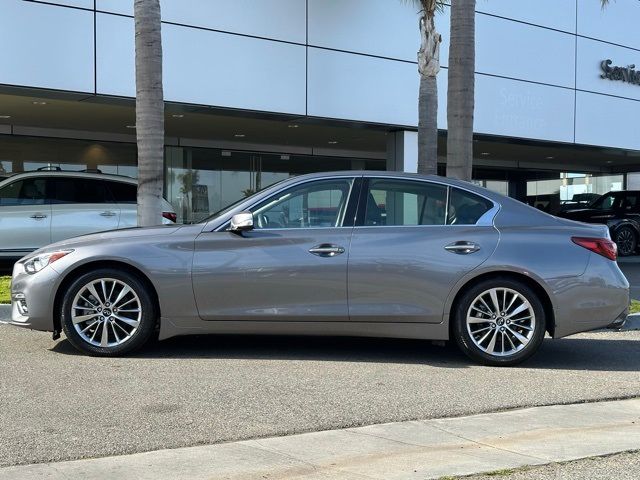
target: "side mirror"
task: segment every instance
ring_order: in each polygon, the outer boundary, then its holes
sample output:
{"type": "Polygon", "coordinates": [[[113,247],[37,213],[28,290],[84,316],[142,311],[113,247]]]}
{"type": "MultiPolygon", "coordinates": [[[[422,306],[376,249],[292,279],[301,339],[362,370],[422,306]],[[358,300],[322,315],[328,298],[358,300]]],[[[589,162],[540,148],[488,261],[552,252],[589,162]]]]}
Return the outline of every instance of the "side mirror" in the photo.
{"type": "Polygon", "coordinates": [[[236,233],[240,233],[244,231],[252,230],[254,228],[253,219],[253,214],[249,212],[241,212],[233,216],[230,223],[229,231],[236,233]]]}

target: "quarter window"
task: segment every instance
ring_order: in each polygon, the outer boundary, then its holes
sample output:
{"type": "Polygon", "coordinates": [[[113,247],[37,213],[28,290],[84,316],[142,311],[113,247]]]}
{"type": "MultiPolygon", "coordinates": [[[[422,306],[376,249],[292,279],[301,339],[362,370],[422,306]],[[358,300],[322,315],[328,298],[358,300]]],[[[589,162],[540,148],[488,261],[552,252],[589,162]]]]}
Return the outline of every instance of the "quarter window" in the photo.
{"type": "Polygon", "coordinates": [[[396,226],[419,225],[444,225],[446,213],[447,187],[427,182],[408,181],[389,179],[371,179],[367,194],[364,223],[365,226],[396,226]]]}
{"type": "Polygon", "coordinates": [[[493,204],[489,201],[479,196],[472,193],[455,188],[451,188],[449,202],[449,206],[447,210],[447,225],[474,225],[486,212],[492,208],[493,204]]]}
{"type": "Polygon", "coordinates": [[[13,182],[0,189],[0,205],[6,206],[27,205],[41,205],[49,202],[46,196],[46,179],[42,178],[27,178],[29,179],[20,180],[13,182]]]}
{"type": "Polygon", "coordinates": [[[107,183],[115,201],[118,203],[131,204],[137,204],[137,185],[123,182],[109,181],[107,183]]]}
{"type": "Polygon", "coordinates": [[[254,228],[259,229],[304,228],[325,228],[338,227],[342,225],[347,202],[353,179],[338,179],[312,182],[293,187],[272,197],[251,210],[254,216],[254,228]]]}

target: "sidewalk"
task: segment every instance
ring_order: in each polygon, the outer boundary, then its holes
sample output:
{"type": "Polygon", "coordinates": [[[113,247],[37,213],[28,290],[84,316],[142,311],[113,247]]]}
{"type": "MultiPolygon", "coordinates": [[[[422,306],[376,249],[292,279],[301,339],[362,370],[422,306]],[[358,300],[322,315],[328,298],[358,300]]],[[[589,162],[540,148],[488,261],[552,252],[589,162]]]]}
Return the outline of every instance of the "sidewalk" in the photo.
{"type": "Polygon", "coordinates": [[[395,480],[414,478],[427,479],[492,471],[529,465],[538,465],[640,449],[640,399],[596,403],[541,407],[456,418],[403,422],[212,445],[159,451],[123,456],[34,465],[0,468],[0,480],[16,480],[81,478],[85,480],[120,479],[156,480],[175,479],[203,480],[222,479],[232,480],[267,479],[359,480],[366,479],[395,480]]]}

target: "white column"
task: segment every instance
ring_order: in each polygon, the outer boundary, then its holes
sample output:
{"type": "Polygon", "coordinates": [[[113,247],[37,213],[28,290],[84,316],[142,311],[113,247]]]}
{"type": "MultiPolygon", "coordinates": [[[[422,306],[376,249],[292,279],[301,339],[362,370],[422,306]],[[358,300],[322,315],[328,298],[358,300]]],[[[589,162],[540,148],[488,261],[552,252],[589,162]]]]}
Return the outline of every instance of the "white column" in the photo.
{"type": "Polygon", "coordinates": [[[417,132],[413,131],[403,131],[388,132],[387,149],[387,170],[392,171],[400,171],[412,173],[417,173],[418,157],[418,149],[417,132]]]}
{"type": "Polygon", "coordinates": [[[629,172],[631,173],[627,173],[627,184],[626,186],[627,190],[640,190],[640,173],[636,172],[629,172]]]}

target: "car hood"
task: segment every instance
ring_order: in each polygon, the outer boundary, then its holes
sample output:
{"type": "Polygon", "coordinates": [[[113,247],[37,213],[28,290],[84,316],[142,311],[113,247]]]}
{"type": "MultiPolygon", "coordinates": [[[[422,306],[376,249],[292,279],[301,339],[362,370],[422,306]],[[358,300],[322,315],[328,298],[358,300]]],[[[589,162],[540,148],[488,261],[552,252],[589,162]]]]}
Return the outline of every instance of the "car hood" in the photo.
{"type": "Polygon", "coordinates": [[[26,257],[31,257],[41,252],[61,249],[74,248],[99,243],[106,243],[117,242],[120,240],[127,240],[136,237],[146,237],[150,238],[169,235],[173,234],[186,227],[182,225],[165,225],[167,226],[144,227],[137,227],[93,233],[64,240],[48,245],[30,254],[26,257]]]}

